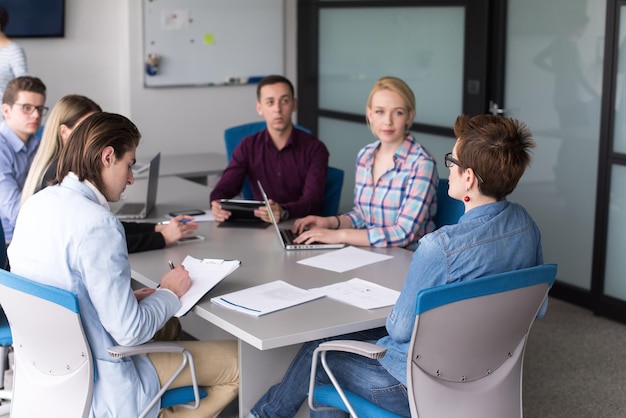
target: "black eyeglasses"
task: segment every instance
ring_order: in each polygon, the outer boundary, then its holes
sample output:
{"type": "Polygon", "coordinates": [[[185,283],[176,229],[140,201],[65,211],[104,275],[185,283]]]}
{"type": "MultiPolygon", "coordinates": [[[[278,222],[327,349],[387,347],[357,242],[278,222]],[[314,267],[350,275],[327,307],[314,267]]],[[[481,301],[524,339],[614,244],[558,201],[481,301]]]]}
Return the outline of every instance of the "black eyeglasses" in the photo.
{"type": "Polygon", "coordinates": [[[31,104],[13,103],[13,105],[17,105],[22,107],[22,111],[26,114],[31,115],[36,109],[42,117],[46,115],[48,111],[48,107],[44,106],[36,106],[31,104]]]}
{"type": "MultiPolygon", "coordinates": [[[[458,160],[452,156],[452,153],[447,153],[444,158],[445,166],[449,169],[453,164],[463,169],[465,169],[465,167],[461,164],[459,160],[458,160]]],[[[481,176],[473,169],[474,173],[476,176],[480,183],[485,183],[484,182],[481,176]]]]}

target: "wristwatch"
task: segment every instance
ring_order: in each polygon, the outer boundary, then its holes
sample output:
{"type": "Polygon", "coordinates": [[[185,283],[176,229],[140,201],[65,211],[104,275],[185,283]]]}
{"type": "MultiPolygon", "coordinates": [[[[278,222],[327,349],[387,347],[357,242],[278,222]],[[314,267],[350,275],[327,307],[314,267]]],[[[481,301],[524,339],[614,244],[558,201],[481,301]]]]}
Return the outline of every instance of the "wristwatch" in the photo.
{"type": "Polygon", "coordinates": [[[289,219],[289,211],[284,209],[283,209],[280,216],[281,220],[281,221],[285,221],[285,220],[289,219]]]}

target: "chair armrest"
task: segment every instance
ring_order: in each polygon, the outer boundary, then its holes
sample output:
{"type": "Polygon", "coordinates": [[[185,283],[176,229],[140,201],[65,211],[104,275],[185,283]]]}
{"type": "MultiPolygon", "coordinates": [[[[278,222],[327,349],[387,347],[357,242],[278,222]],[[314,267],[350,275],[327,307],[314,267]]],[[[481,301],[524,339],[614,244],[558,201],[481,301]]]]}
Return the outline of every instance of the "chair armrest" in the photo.
{"type": "Polygon", "coordinates": [[[107,349],[110,356],[114,358],[122,358],[134,355],[160,352],[179,353],[184,353],[184,348],[180,344],[173,342],[150,342],[152,343],[147,343],[136,346],[114,346],[107,349]]]}
{"type": "Polygon", "coordinates": [[[386,353],[387,349],[368,342],[352,340],[334,340],[321,343],[315,350],[312,356],[312,360],[309,387],[309,393],[308,398],[309,408],[313,411],[319,411],[333,409],[324,407],[315,407],[314,402],[315,378],[317,370],[317,359],[319,355],[321,359],[322,366],[342,400],[350,412],[351,416],[357,417],[357,415],[353,407],[348,400],[346,396],[329,367],[326,361],[326,352],[331,351],[337,351],[353,353],[359,355],[373,359],[381,359],[386,353]]]}
{"type": "Polygon", "coordinates": [[[337,340],[321,343],[318,347],[319,352],[328,351],[338,351],[349,352],[373,359],[381,359],[386,353],[387,349],[372,343],[362,341],[348,340],[337,340]]]}

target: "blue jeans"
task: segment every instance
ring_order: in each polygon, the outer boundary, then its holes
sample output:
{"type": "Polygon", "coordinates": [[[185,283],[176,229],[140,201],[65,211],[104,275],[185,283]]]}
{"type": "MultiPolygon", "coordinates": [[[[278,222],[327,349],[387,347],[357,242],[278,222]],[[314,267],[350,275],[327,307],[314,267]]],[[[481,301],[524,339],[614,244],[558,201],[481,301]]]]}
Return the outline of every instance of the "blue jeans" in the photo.
{"type": "MultiPolygon", "coordinates": [[[[353,333],[311,342],[304,344],[292,362],[281,382],[271,387],[255,405],[250,412],[252,416],[260,418],[293,418],[308,395],[312,354],[321,342],[342,339],[368,341],[375,341],[386,335],[386,329],[382,328],[353,333]]],[[[405,386],[392,377],[375,359],[369,366],[361,362],[366,359],[359,356],[348,356],[354,360],[344,359],[343,353],[328,353],[327,360],[332,364],[340,361],[341,367],[332,369],[341,385],[368,399],[372,399],[383,408],[390,406],[392,411],[410,416],[405,386]],[[353,387],[356,382],[362,388],[353,387]],[[358,379],[353,378],[357,375],[358,379]]],[[[344,413],[337,411],[311,413],[311,416],[321,417],[348,416],[344,413]]],[[[323,368],[319,364],[316,380],[321,383],[329,382],[323,368]]]]}
{"type": "MultiPolygon", "coordinates": [[[[405,386],[391,375],[377,360],[367,358],[356,354],[341,352],[327,352],[326,359],[328,364],[339,384],[344,390],[348,390],[377,405],[382,408],[404,416],[409,417],[410,413],[407,390],[405,386]]],[[[310,416],[317,418],[325,417],[330,418],[338,418],[349,417],[349,414],[342,411],[332,410],[316,412],[311,410],[310,416]]],[[[319,364],[316,380],[316,386],[332,383],[323,369],[319,364]]]]}

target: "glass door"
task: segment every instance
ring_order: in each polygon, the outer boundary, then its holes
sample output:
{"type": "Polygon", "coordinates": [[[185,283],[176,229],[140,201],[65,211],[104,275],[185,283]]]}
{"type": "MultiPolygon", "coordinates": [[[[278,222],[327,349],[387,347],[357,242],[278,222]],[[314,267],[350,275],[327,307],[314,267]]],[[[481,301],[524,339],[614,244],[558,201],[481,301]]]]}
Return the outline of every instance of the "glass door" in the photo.
{"type": "Polygon", "coordinates": [[[442,158],[451,149],[453,142],[452,124],[459,113],[480,113],[485,111],[488,94],[488,9],[486,0],[458,1],[310,1],[300,0],[298,6],[299,19],[298,64],[299,123],[313,130],[330,150],[330,165],[344,169],[345,175],[340,211],[352,209],[355,158],[360,148],[375,140],[365,124],[365,108],[368,95],[375,81],[381,77],[389,75],[399,77],[410,85],[416,96],[416,118],[412,129],[419,141],[436,157],[441,157],[439,167],[440,175],[447,176],[442,158]]]}

